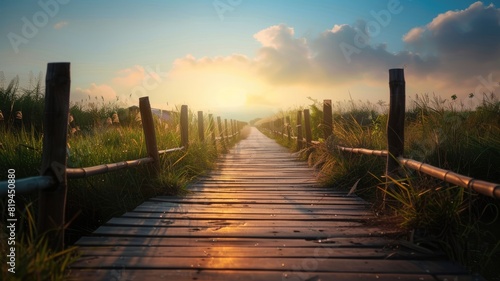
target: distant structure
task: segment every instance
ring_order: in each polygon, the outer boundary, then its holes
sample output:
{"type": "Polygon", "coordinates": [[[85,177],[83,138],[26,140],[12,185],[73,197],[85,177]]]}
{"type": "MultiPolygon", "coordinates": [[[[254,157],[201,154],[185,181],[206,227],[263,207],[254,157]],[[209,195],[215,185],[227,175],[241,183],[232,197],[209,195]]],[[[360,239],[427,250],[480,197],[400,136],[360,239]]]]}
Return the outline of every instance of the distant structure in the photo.
{"type": "Polygon", "coordinates": [[[165,110],[153,108],[151,110],[154,116],[155,114],[159,119],[160,121],[164,122],[168,122],[173,121],[173,118],[174,112],[172,111],[165,110]]]}
{"type": "MultiPolygon", "coordinates": [[[[165,124],[168,128],[169,124],[173,123],[175,119],[174,116],[179,113],[172,111],[154,108],[151,109],[153,116],[157,117],[160,122],[164,124],[165,124]]],[[[129,112],[130,124],[133,125],[141,125],[142,123],[141,119],[140,110],[138,106],[132,106],[128,108],[129,112]]]]}

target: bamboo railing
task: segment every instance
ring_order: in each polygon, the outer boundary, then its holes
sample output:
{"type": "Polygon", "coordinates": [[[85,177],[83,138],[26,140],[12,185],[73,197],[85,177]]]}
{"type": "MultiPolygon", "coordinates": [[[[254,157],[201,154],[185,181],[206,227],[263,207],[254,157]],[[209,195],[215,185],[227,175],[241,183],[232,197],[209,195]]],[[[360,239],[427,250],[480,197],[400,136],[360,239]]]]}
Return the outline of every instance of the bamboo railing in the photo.
{"type": "MultiPolygon", "coordinates": [[[[15,179],[15,190],[16,194],[39,192],[38,233],[44,233],[50,230],[55,232],[49,238],[50,246],[54,249],[64,249],[64,238],[66,199],[68,187],[68,179],[83,178],[134,167],[147,164],[151,165],[153,174],[156,175],[160,170],[160,155],[166,154],[177,151],[186,150],[189,146],[189,138],[188,129],[189,125],[187,105],[182,105],[180,114],[181,142],[179,147],[162,150],[158,150],[152,113],[148,97],[139,98],[139,105],[147,153],[147,157],[113,163],[81,168],[68,168],[66,161],[67,136],[70,90],[70,63],[49,63],[47,67],[43,141],[41,175],[22,179],[15,179]]],[[[219,125],[220,138],[217,139],[212,114],[209,114],[209,129],[214,146],[220,141],[225,150],[229,139],[237,137],[245,122],[230,120],[230,129],[226,118],[224,127],[222,127],[220,115],[217,118],[219,125]]],[[[204,141],[203,111],[198,111],[198,118],[199,140],[204,141]]],[[[8,195],[9,181],[1,181],[0,186],[0,197],[8,195]]]]}
{"type": "MultiPolygon", "coordinates": [[[[500,199],[500,184],[476,179],[411,159],[403,158],[404,144],[405,96],[405,90],[404,69],[389,69],[390,100],[389,111],[387,126],[387,150],[374,150],[363,148],[354,148],[350,147],[336,146],[340,151],[359,154],[372,155],[386,158],[386,169],[385,173],[388,177],[395,178],[400,174],[402,168],[405,167],[457,186],[474,190],[476,192],[496,199],[500,199]]],[[[286,117],[286,122],[281,118],[262,124],[261,127],[270,131],[274,134],[297,142],[297,150],[320,143],[311,139],[311,130],[309,110],[307,109],[301,111],[297,111],[297,117],[296,136],[292,136],[292,129],[290,125],[290,117],[286,117]],[[304,116],[304,129],[302,125],[302,113],[304,116]],[[303,136],[303,130],[305,130],[305,139],[303,136]]],[[[331,100],[324,100],[323,107],[323,121],[321,125],[323,127],[325,140],[333,134],[332,109],[331,100]]]]}

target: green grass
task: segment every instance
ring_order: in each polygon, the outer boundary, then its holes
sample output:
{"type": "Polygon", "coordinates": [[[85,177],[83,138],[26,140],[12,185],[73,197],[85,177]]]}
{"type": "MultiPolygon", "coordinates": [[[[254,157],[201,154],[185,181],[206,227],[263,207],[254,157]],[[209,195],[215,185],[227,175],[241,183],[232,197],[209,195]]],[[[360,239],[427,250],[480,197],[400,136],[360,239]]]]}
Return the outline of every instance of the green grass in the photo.
{"type": "MultiPolygon", "coordinates": [[[[385,158],[337,151],[336,146],[357,147],[379,150],[386,150],[386,137],[387,109],[384,103],[349,101],[333,105],[333,135],[326,140],[322,139],[319,123],[322,119],[321,104],[313,99],[310,108],[314,140],[319,140],[320,144],[299,151],[299,155],[319,170],[318,180],[325,186],[348,191],[358,182],[356,189],[357,194],[372,202],[377,212],[384,215],[381,219],[399,227],[405,232],[412,233],[410,240],[415,243],[447,254],[449,258],[463,264],[472,272],[478,272],[488,279],[500,276],[496,263],[500,257],[500,201],[477,194],[410,171],[403,179],[393,180],[392,189],[385,190],[385,158]],[[388,198],[390,208],[383,210],[383,198],[388,198]]],[[[500,101],[493,93],[479,97],[470,96],[468,103],[478,105],[472,109],[453,99],[446,101],[435,96],[421,95],[412,99],[407,110],[405,123],[405,147],[404,156],[475,178],[500,183],[500,101]]],[[[261,120],[260,124],[290,115],[293,130],[295,131],[296,115],[298,108],[282,112],[278,115],[261,120]]],[[[295,141],[289,142],[286,138],[278,137],[276,141],[296,152],[295,141]]]]}

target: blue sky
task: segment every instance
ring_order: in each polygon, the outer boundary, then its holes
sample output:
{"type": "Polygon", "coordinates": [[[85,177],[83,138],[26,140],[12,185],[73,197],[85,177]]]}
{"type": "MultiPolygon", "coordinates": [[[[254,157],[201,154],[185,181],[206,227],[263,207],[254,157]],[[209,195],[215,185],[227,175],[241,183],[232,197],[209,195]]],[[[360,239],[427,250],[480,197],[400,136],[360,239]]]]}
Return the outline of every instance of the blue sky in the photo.
{"type": "Polygon", "coordinates": [[[404,66],[407,73],[407,95],[434,93],[447,98],[454,94],[465,100],[470,92],[498,90],[500,46],[500,1],[420,1],[412,0],[266,1],[235,0],[181,1],[104,1],[44,0],[38,1],[0,0],[0,70],[8,81],[18,74],[25,85],[30,72],[44,72],[48,62],[67,61],[72,63],[72,101],[79,101],[95,97],[117,100],[124,105],[136,104],[140,96],[148,95],[154,106],[169,109],[176,105],[187,104],[194,110],[202,110],[246,120],[299,105],[307,105],[309,96],[319,100],[326,98],[341,102],[350,98],[375,102],[388,99],[387,86],[387,69],[404,66]],[[364,30],[369,42],[356,41],[356,35],[364,30]]]}

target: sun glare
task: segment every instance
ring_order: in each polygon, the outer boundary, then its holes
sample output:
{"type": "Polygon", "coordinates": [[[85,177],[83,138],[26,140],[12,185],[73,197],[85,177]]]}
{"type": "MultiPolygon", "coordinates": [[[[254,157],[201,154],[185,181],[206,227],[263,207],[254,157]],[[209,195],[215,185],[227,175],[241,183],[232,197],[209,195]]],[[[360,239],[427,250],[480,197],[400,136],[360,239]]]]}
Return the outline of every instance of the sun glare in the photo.
{"type": "Polygon", "coordinates": [[[215,95],[215,101],[218,107],[240,107],[245,105],[247,98],[247,96],[245,92],[241,90],[226,89],[220,92],[215,95]]]}

